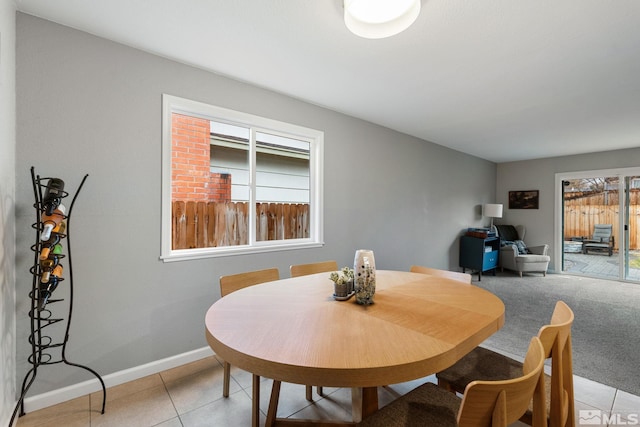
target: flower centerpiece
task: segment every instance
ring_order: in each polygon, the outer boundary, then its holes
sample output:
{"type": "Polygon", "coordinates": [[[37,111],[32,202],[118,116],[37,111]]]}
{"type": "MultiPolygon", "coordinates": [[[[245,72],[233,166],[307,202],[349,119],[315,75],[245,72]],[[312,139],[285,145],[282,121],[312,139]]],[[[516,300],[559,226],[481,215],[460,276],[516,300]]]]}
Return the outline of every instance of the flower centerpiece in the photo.
{"type": "Polygon", "coordinates": [[[353,290],[354,270],[348,267],[344,267],[339,271],[335,271],[331,272],[329,277],[334,283],[334,292],[336,297],[345,297],[349,295],[353,290]]]}

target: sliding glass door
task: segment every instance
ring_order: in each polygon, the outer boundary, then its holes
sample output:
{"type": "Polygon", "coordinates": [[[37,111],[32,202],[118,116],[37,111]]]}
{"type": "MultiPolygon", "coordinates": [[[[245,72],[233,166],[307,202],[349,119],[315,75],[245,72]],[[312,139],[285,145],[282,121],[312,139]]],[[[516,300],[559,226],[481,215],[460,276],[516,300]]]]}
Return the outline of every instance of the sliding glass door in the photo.
{"type": "Polygon", "coordinates": [[[625,215],[623,235],[625,249],[623,254],[624,260],[623,277],[627,280],[636,281],[640,281],[640,240],[639,236],[640,230],[640,176],[625,176],[624,180],[625,198],[624,203],[626,207],[623,214],[625,215]]]}
{"type": "Polygon", "coordinates": [[[599,171],[587,171],[571,173],[557,174],[556,178],[559,209],[557,209],[557,219],[559,234],[555,239],[561,249],[555,258],[556,264],[561,266],[561,271],[565,273],[618,280],[640,281],[640,227],[638,227],[640,220],[640,168],[599,171]]]}

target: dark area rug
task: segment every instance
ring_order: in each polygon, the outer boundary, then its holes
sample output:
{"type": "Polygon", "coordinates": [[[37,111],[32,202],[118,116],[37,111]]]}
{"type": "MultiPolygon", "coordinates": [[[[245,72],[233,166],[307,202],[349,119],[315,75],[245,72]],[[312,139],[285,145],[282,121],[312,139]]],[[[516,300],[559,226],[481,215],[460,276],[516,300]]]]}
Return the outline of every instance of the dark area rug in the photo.
{"type": "Polygon", "coordinates": [[[494,276],[484,274],[480,283],[474,275],[473,285],[487,289],[501,298],[505,305],[505,326],[485,342],[484,346],[520,357],[524,356],[530,338],[538,333],[540,327],[549,322],[556,301],[562,300],[571,307],[575,315],[572,333],[574,374],[611,386],[636,395],[640,395],[640,284],[629,283],[549,273],[545,278],[540,274],[529,274],[521,278],[513,273],[505,271],[494,276]]]}

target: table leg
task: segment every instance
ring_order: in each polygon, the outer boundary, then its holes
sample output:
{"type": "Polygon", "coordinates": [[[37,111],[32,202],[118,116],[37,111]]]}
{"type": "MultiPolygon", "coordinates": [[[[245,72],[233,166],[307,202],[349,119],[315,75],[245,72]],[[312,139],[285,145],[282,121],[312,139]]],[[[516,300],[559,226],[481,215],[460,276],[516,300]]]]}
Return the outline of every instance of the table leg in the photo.
{"type": "Polygon", "coordinates": [[[271,396],[268,409],[265,427],[273,427],[276,421],[277,409],[279,401],[279,397],[281,385],[281,381],[274,380],[273,382],[271,396]]]}
{"type": "Polygon", "coordinates": [[[362,388],[353,387],[352,390],[352,419],[354,422],[358,422],[362,421],[362,388]]]}
{"type": "Polygon", "coordinates": [[[354,422],[359,422],[376,411],[378,410],[378,398],[377,387],[367,387],[365,388],[352,388],[352,417],[354,422]]]}
{"type": "Polygon", "coordinates": [[[253,381],[252,388],[253,386],[252,395],[252,427],[259,427],[260,413],[260,376],[253,374],[253,381]]]}
{"type": "Polygon", "coordinates": [[[225,361],[223,364],[224,368],[223,369],[223,397],[228,397],[229,395],[230,379],[230,367],[231,367],[229,363],[225,361]]]}

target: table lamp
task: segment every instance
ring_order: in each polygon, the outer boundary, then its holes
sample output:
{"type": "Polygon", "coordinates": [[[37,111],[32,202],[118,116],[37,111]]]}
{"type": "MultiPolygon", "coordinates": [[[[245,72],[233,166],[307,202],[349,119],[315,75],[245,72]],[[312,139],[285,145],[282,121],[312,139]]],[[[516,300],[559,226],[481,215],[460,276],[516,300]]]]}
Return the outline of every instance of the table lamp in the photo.
{"type": "Polygon", "coordinates": [[[491,232],[498,232],[493,224],[493,218],[502,218],[503,206],[502,204],[483,204],[483,216],[491,218],[490,229],[491,232]]]}

